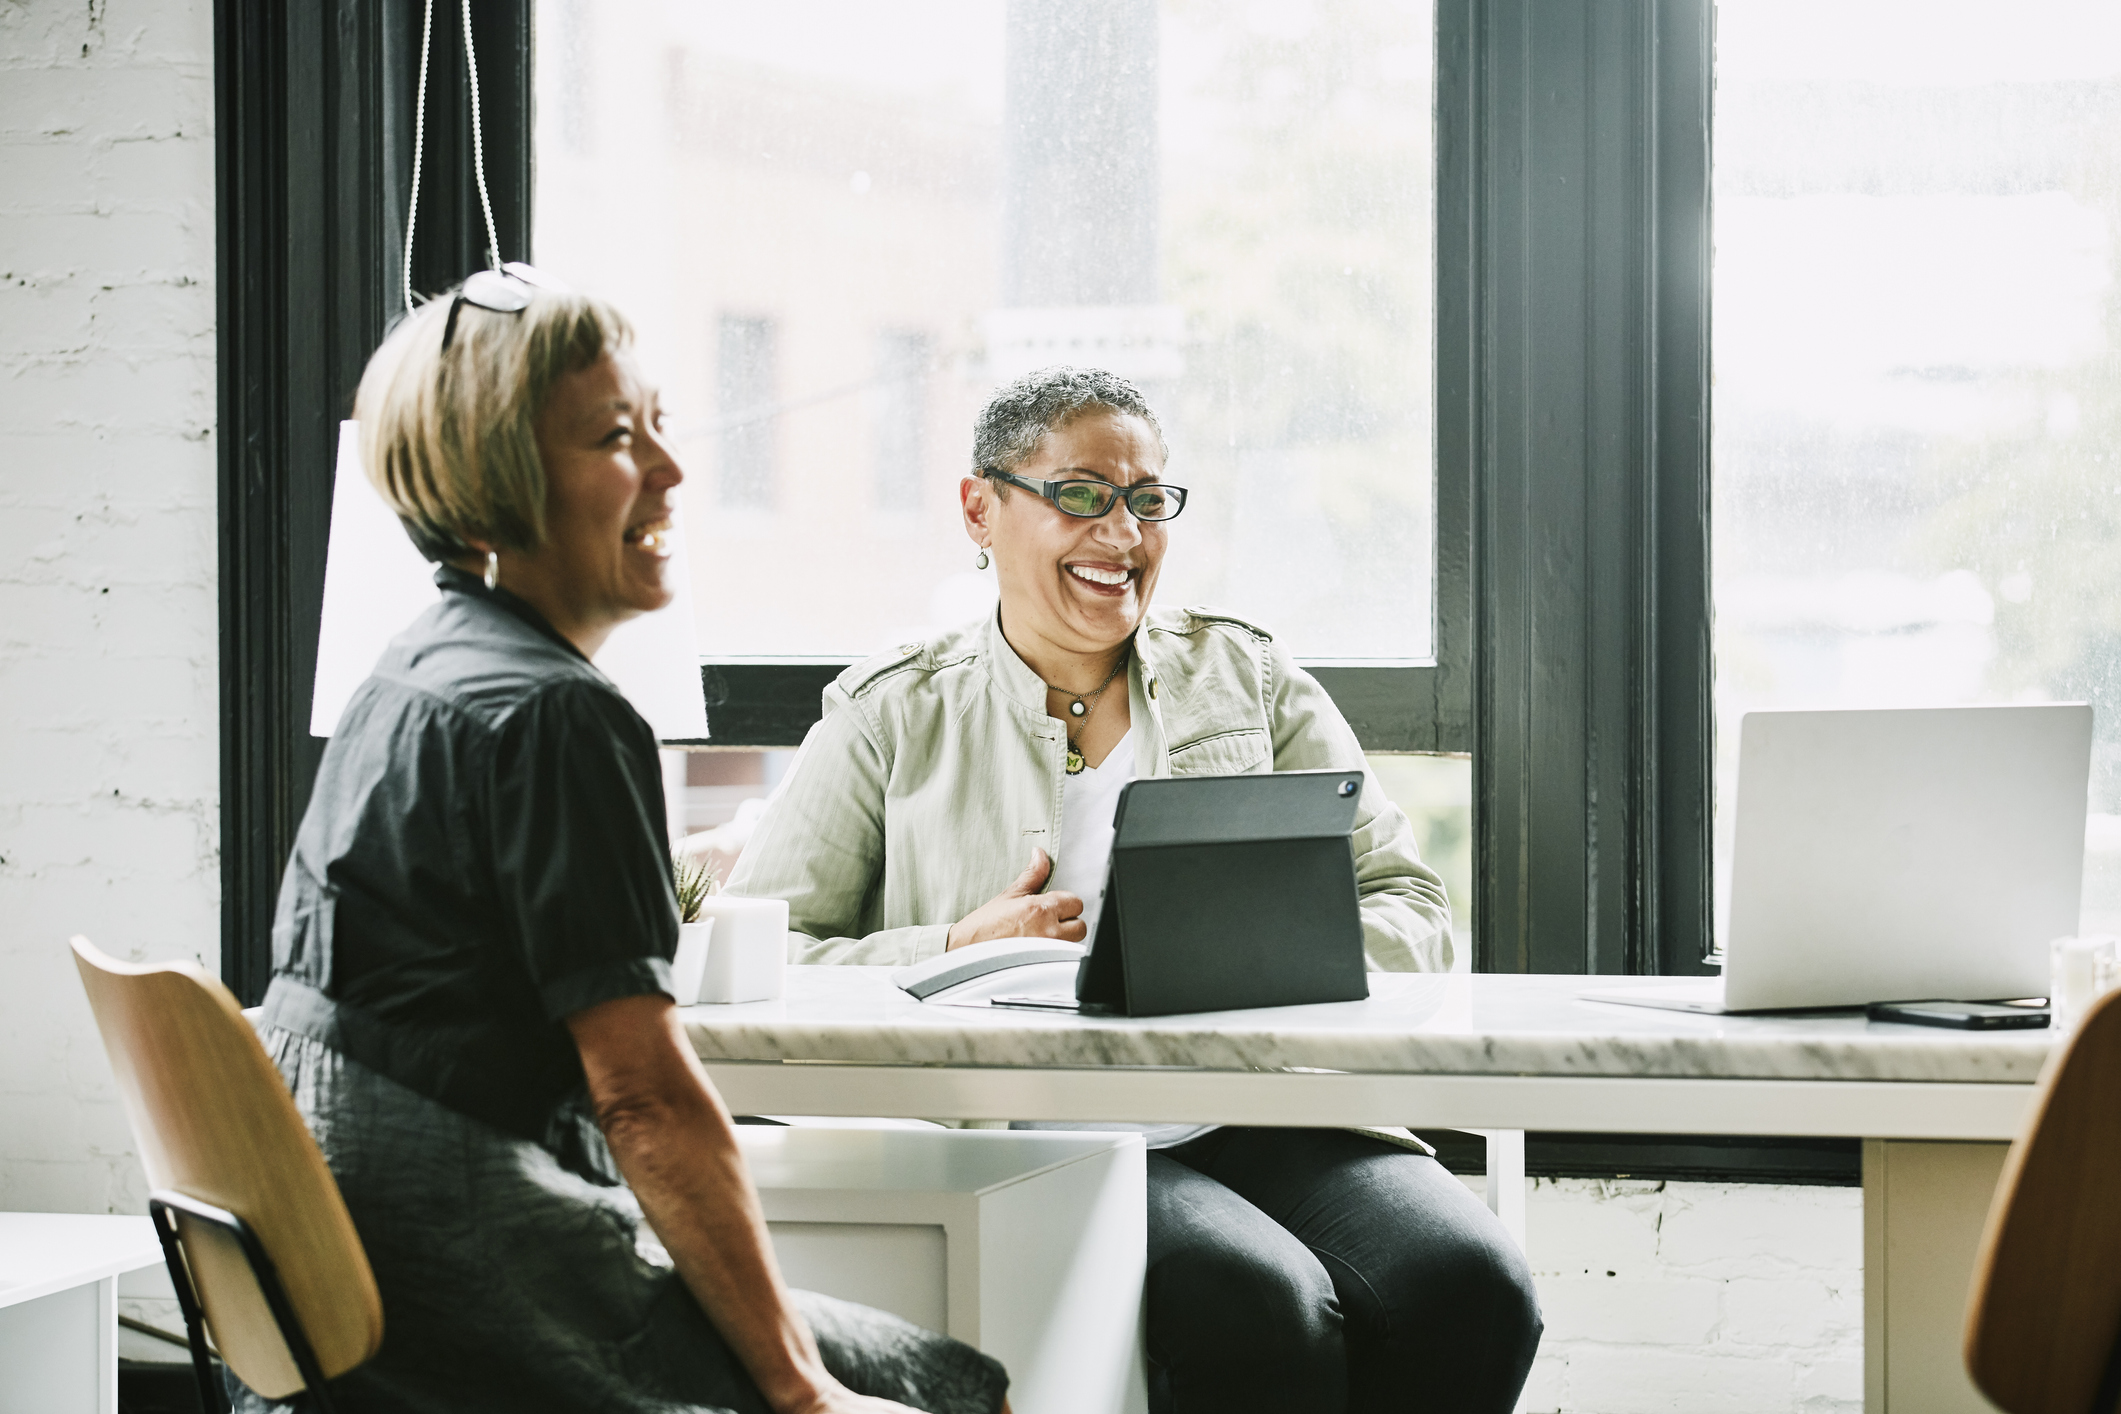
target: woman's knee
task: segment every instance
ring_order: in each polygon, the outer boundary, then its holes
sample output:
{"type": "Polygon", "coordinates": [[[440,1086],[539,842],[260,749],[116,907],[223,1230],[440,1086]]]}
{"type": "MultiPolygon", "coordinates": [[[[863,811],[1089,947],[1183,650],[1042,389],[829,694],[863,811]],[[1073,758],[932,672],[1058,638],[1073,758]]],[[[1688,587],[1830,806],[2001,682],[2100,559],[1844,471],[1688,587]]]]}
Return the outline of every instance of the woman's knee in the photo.
{"type": "Polygon", "coordinates": [[[1337,1171],[1330,1187],[1316,1197],[1330,1199],[1330,1216],[1305,1224],[1302,1235],[1338,1269],[1349,1321],[1358,1338],[1438,1340],[1448,1347],[1472,1331],[1513,1331],[1536,1341],[1541,1325],[1537,1294],[1523,1254],[1498,1219],[1454,1177],[1431,1158],[1404,1153],[1366,1155],[1337,1171]]]}
{"type": "Polygon", "coordinates": [[[1240,1409],[1338,1409],[1345,1402],[1349,1370],[1342,1318],[1330,1278],[1306,1252],[1302,1262],[1274,1260],[1275,1255],[1220,1242],[1200,1242],[1165,1251],[1147,1272],[1147,1352],[1151,1362],[1152,1410],[1240,1409]]]}
{"type": "Polygon", "coordinates": [[[1286,1342],[1292,1336],[1305,1345],[1338,1338],[1341,1317],[1331,1278],[1307,1252],[1299,1262],[1284,1254],[1251,1250],[1232,1243],[1196,1243],[1167,1254],[1149,1268],[1147,1276],[1152,1311],[1163,1309],[1182,1313],[1211,1325],[1232,1343],[1286,1342]]]}
{"type": "Polygon", "coordinates": [[[1479,1331],[1502,1337],[1501,1344],[1535,1346],[1544,1327],[1536,1287],[1524,1256],[1506,1230],[1484,1207],[1476,1207],[1461,1220],[1436,1225],[1402,1248],[1384,1272],[1372,1275],[1393,1288],[1383,1294],[1387,1307],[1437,1333],[1479,1331]]]}
{"type": "MultiPolygon", "coordinates": [[[[1523,1254],[1497,1222],[1494,1232],[1482,1235],[1480,1275],[1467,1274],[1469,1285],[1498,1328],[1513,1331],[1535,1346],[1543,1330],[1543,1319],[1535,1283],[1523,1254]]],[[[1475,1266],[1469,1259],[1468,1268],[1475,1266]]]]}
{"type": "Polygon", "coordinates": [[[1350,1336],[1355,1349],[1351,1405],[1353,1409],[1386,1408],[1393,1402],[1381,1392],[1401,1388],[1409,1377],[1420,1377],[1441,1408],[1500,1411],[1511,1407],[1523,1387],[1543,1334],[1543,1319],[1532,1277],[1520,1251],[1498,1221],[1482,1207],[1473,1218],[1432,1231],[1407,1260],[1389,1264],[1387,1280],[1396,1288],[1388,1302],[1392,1314],[1376,1329],[1358,1323],[1350,1336]]]}
{"type": "Polygon", "coordinates": [[[1302,1243],[1221,1185],[1158,1155],[1152,1155],[1146,1287],[1150,1346],[1159,1363],[1297,1367],[1336,1366],[1342,1359],[1342,1317],[1330,1276],[1302,1243]]]}

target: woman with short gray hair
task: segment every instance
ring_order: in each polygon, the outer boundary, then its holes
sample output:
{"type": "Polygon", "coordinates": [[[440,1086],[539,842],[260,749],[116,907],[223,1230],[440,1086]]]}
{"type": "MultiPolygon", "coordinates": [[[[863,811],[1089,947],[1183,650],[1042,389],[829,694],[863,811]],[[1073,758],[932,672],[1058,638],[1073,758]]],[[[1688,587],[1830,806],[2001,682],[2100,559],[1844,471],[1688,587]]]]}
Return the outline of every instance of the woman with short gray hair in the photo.
{"type": "MultiPolygon", "coordinates": [[[[840,676],[730,880],[731,892],[787,899],[800,961],[904,965],[982,940],[1030,936],[1082,941],[1096,929],[1119,789],[1134,778],[1326,769],[1363,773],[1352,842],[1366,955],[1373,969],[1448,970],[1452,959],[1448,906],[1439,879],[1419,861],[1408,818],[1385,797],[1334,702],[1262,627],[1206,608],[1152,609],[1153,592],[1189,492],[1164,480],[1168,454],[1157,417],[1134,385],[1097,369],[1051,368],[999,391],[976,423],[974,465],[959,485],[963,527],[1000,582],[996,614],[871,659],[840,676]]],[[[1431,1410],[1499,1414],[1512,1409],[1537,1347],[1542,1322],[1524,1260],[1494,1217],[1406,1132],[1097,1125],[1149,1131],[1147,1337],[1154,1411],[1431,1410]]]]}
{"type": "MultiPolygon", "coordinates": [[[[377,1279],[388,1332],[375,1359],[332,1382],[336,1408],[397,1414],[508,1414],[521,1410],[775,1414],[990,1414],[1005,1407],[1003,1370],[979,1351],[880,1312],[784,1287],[728,1115],[676,1022],[671,966],[678,932],[655,736],[590,659],[620,622],[668,603],[670,496],[683,477],[664,440],[657,393],[633,362],[629,326],[608,304],[546,287],[521,274],[483,273],[407,318],[370,361],[356,400],[365,470],[436,571],[441,600],[394,640],[350,701],[327,748],[282,886],[260,1032],[336,1178],[377,1279]]],[[[236,1384],[237,1409],[253,1414],[269,1402],[236,1384]]]]}

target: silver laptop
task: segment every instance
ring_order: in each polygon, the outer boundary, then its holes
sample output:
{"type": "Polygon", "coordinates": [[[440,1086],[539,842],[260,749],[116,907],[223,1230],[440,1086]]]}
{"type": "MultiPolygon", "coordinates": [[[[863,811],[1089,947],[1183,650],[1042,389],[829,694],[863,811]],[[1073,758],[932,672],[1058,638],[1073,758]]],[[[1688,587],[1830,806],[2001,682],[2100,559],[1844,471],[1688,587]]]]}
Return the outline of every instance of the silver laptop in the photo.
{"type": "Polygon", "coordinates": [[[2092,713],[2086,704],[1873,710],[1749,712],[1742,718],[1728,930],[1723,978],[1687,988],[1608,988],[1582,993],[1588,999],[1719,1013],[1861,1005],[1881,1000],[2037,998],[2048,991],[2048,942],[2076,931],[2080,901],[2092,713]]]}

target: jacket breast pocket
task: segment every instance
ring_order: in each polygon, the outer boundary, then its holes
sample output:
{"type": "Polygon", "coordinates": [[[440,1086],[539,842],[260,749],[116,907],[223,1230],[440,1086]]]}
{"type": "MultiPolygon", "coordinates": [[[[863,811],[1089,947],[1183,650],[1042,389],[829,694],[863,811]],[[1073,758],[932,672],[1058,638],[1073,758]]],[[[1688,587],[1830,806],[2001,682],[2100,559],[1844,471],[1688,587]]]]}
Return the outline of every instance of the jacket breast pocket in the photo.
{"type": "Polygon", "coordinates": [[[1270,769],[1271,746],[1267,732],[1258,728],[1221,732],[1171,749],[1170,764],[1173,775],[1206,776],[1260,773],[1270,769]]]}

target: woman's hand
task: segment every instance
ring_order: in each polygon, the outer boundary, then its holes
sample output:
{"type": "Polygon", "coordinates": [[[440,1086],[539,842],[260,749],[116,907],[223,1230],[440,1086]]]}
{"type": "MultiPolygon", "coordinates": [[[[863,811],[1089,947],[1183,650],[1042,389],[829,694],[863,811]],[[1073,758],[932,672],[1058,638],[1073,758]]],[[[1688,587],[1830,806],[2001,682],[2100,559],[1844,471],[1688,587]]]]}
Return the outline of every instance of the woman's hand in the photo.
{"type": "Polygon", "coordinates": [[[1015,937],[1048,937],[1077,942],[1086,940],[1082,900],[1071,892],[1038,893],[1052,872],[1052,861],[1043,849],[1034,848],[1028,868],[1000,894],[951,926],[947,935],[946,951],[987,940],[1015,937]]]}
{"type": "Polygon", "coordinates": [[[821,1393],[816,1402],[791,1410],[787,1414],[919,1414],[907,1406],[884,1399],[856,1394],[836,1384],[828,1391],[821,1393]]]}
{"type": "MultiPolygon", "coordinates": [[[[794,1414],[919,1414],[908,1407],[885,1399],[855,1394],[835,1385],[832,1391],[821,1395],[816,1403],[804,1406],[794,1414]]],[[[1005,1399],[999,1414],[1011,1414],[1011,1407],[1005,1399]]]]}

